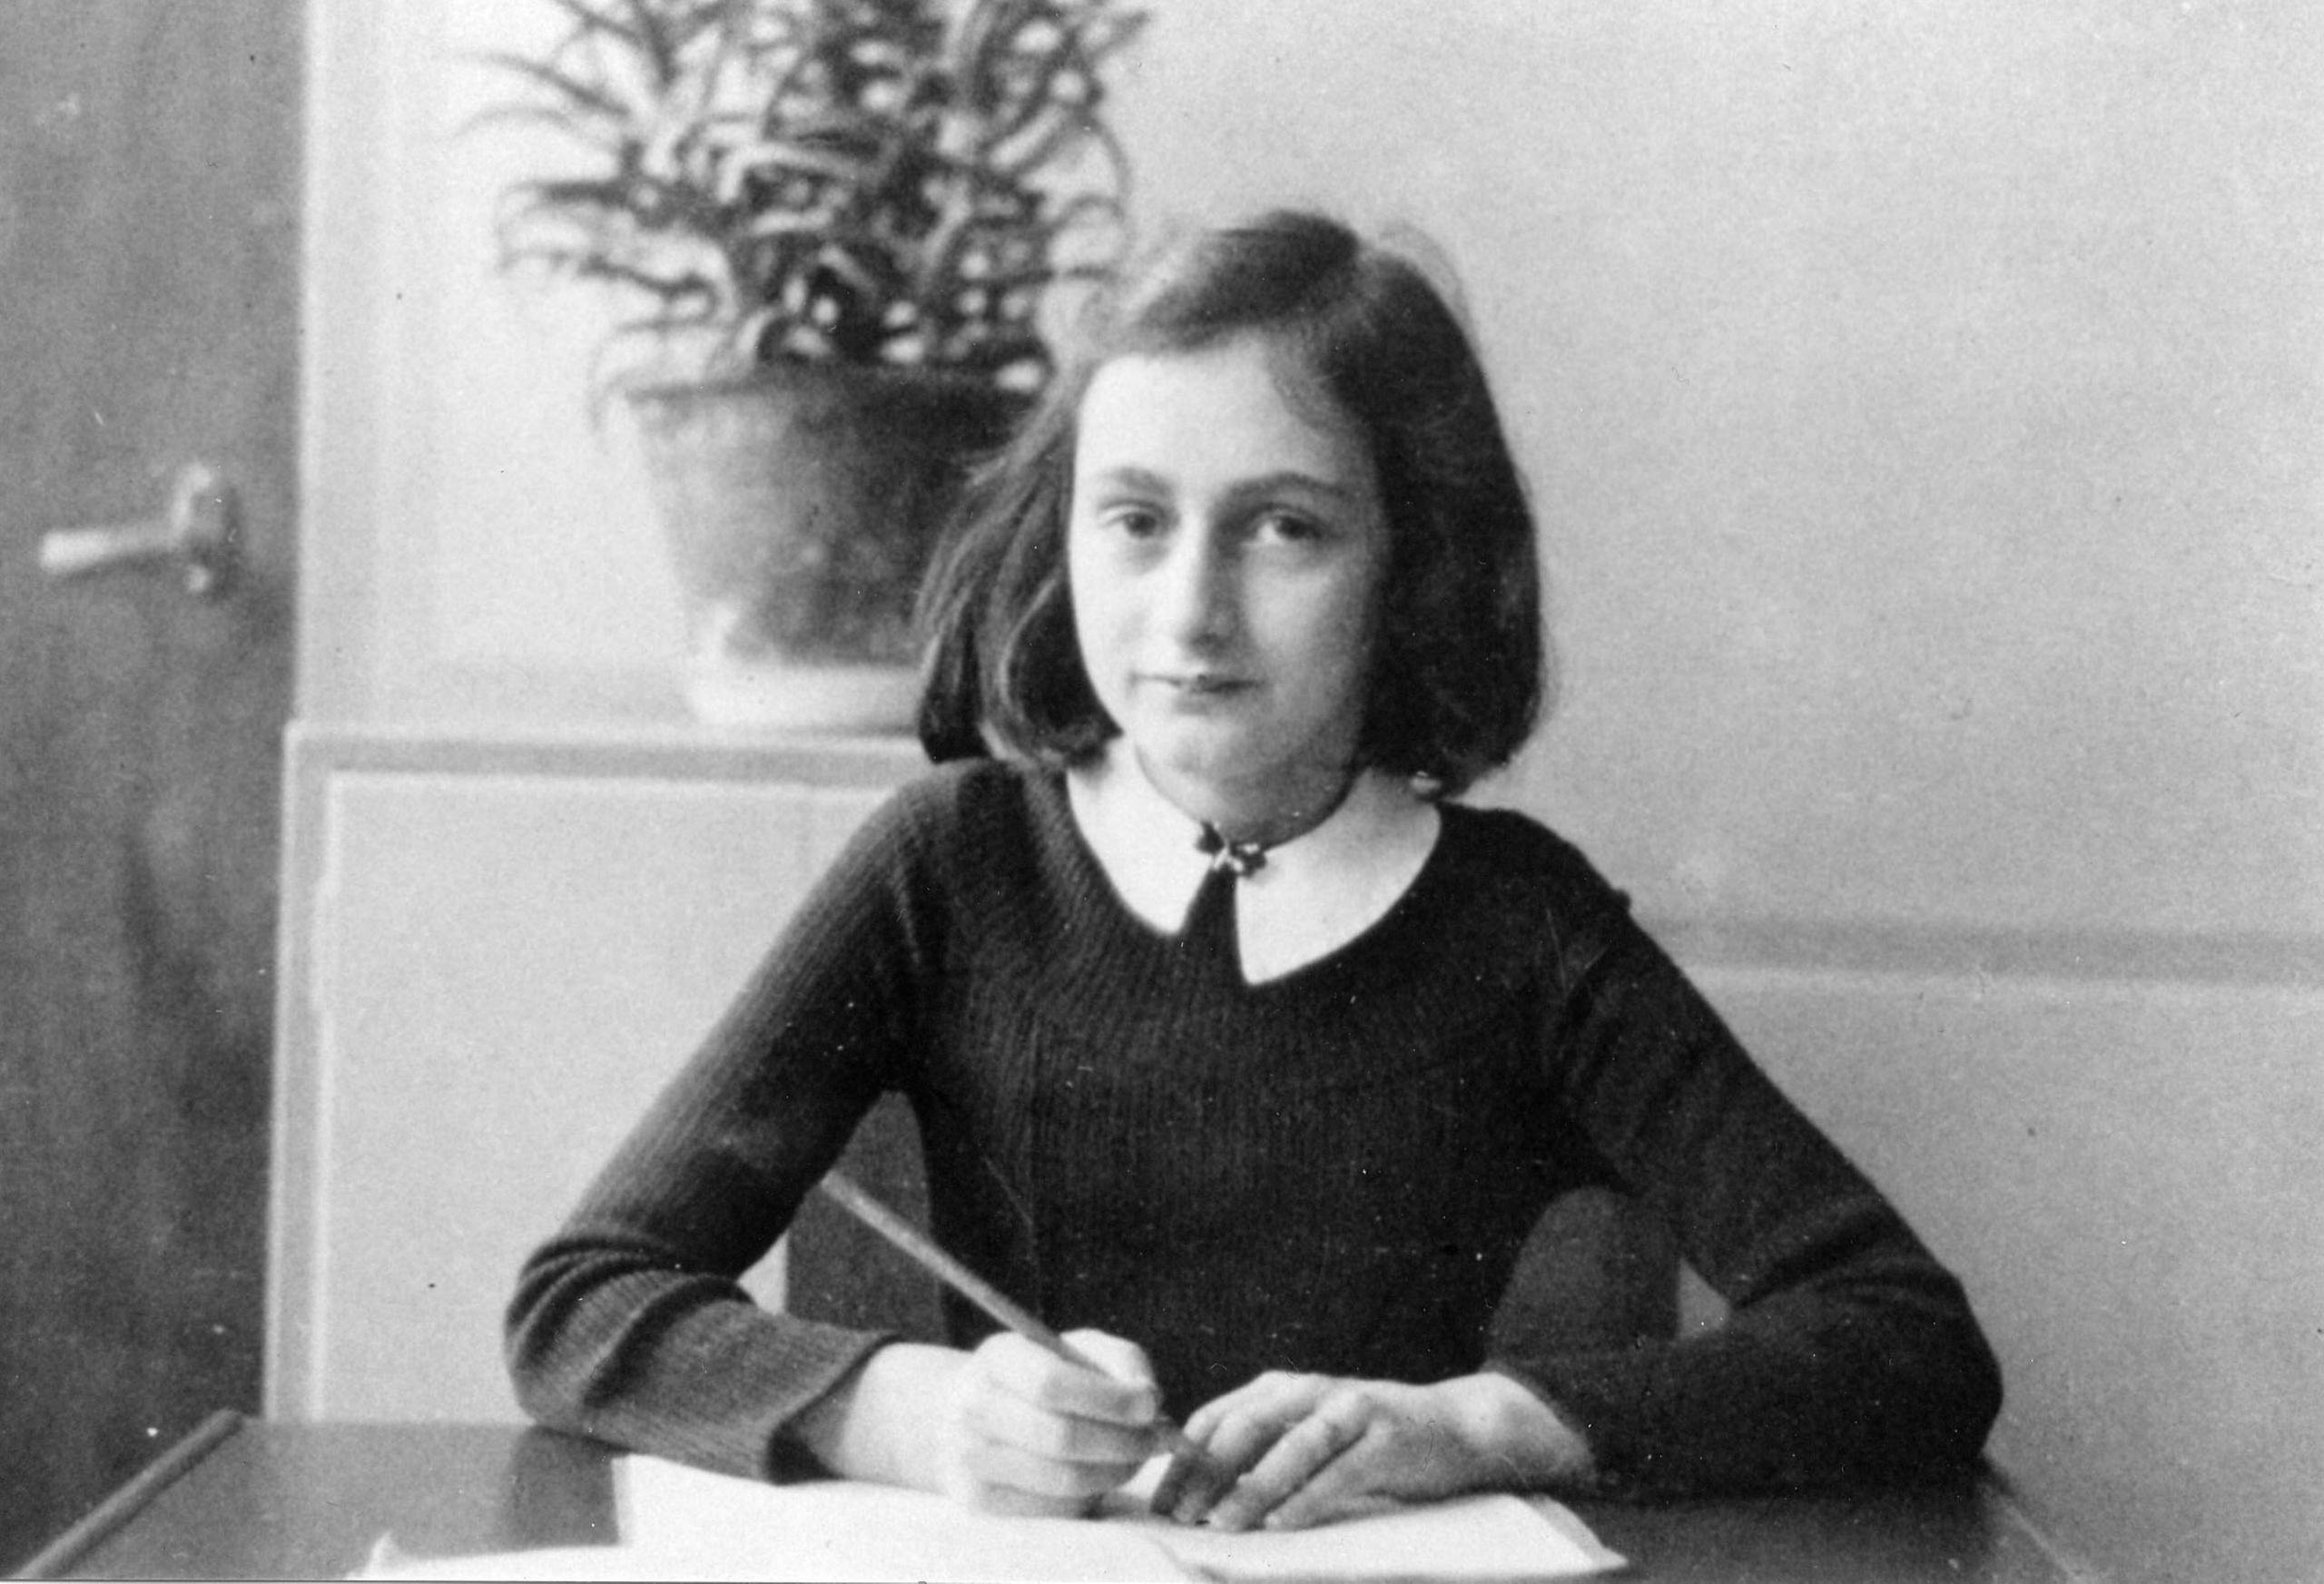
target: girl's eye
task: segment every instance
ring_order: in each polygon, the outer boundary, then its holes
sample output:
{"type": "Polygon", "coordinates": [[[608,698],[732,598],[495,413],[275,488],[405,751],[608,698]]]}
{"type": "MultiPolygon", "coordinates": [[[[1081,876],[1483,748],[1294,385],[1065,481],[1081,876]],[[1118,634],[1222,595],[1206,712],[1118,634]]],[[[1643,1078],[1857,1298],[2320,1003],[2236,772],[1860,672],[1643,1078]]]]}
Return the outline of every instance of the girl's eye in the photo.
{"type": "Polygon", "coordinates": [[[1327,536],[1324,526],[1313,518],[1296,513],[1273,510],[1259,514],[1251,524],[1252,536],[1259,542],[1305,546],[1318,542],[1327,536]]]}
{"type": "Polygon", "coordinates": [[[1100,517],[1101,526],[1124,537],[1134,540],[1146,540],[1161,534],[1164,525],[1161,514],[1150,507],[1133,505],[1122,505],[1108,508],[1100,517]]]}

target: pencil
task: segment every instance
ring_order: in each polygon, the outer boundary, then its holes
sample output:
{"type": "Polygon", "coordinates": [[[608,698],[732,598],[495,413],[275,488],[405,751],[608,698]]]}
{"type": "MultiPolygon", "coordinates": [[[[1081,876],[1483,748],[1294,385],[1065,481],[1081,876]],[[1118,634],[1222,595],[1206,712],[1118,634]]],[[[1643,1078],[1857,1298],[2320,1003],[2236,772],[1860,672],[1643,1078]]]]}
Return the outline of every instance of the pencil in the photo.
{"type": "MultiPolygon", "coordinates": [[[[1100,1374],[1111,1373],[1031,1313],[947,1252],[931,1238],[862,1187],[843,1172],[834,1167],[822,1177],[821,1186],[826,1195],[915,1262],[971,1302],[997,1322],[1068,1363],[1100,1374]]],[[[1176,1457],[1190,1459],[1207,1477],[1219,1478],[1224,1472],[1206,1451],[1195,1442],[1168,1416],[1157,1414],[1152,1426],[1167,1450],[1176,1457]]]]}

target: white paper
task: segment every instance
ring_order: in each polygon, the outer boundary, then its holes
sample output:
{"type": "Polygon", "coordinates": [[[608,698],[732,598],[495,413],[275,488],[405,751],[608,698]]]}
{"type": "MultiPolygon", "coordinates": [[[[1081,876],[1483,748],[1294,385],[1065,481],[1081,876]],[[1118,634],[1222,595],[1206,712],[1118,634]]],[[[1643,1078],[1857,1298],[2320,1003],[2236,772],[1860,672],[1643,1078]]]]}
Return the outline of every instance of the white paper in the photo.
{"type": "Polygon", "coordinates": [[[1472,1496],[1301,1530],[1231,1532],[1178,1524],[1146,1511],[1144,1498],[1164,1465],[1157,1459],[1098,1520],[985,1519],[936,1495],[842,1481],[777,1487],[712,1474],[658,1459],[632,1455],[622,1463],[623,1535],[655,1551],[722,1533],[740,1556],[780,1534],[786,1559],[803,1543],[817,1548],[802,1559],[833,1559],[835,1576],[883,1577],[915,1579],[1197,1579],[1246,1580],[1433,1579],[1484,1580],[1579,1576],[1622,1565],[1561,1508],[1555,1522],[1527,1500],[1507,1495],[1472,1496]]]}
{"type": "Polygon", "coordinates": [[[848,1481],[822,1481],[780,1486],[711,1473],[656,1458],[632,1455],[616,1466],[623,1546],[707,1576],[810,1580],[1084,1580],[1153,1584],[1190,1576],[1137,1525],[1067,1519],[1009,1519],[980,1515],[931,1493],[848,1481]]]}
{"type": "Polygon", "coordinates": [[[1170,1525],[1158,1542],[1198,1578],[1238,1581],[1430,1579],[1464,1581],[1535,1579],[1582,1575],[1621,1565],[1622,1559],[1598,1547],[1586,1552],[1524,1500],[1508,1494],[1456,1499],[1300,1530],[1230,1532],[1196,1526],[1170,1525]]]}
{"type": "Polygon", "coordinates": [[[1002,1519],[976,1514],[934,1494],[836,1480],[781,1486],[710,1473],[653,1457],[625,1456],[615,1466],[622,1541],[619,1545],[424,1561],[377,1557],[364,1577],[410,1579],[669,1579],[953,1581],[1058,1580],[1291,1584],[1294,1580],[1513,1580],[1579,1576],[1624,1565],[1556,1503],[1503,1495],[1466,1497],[1302,1530],[1235,1533],[1177,1524],[1147,1512],[1136,1492],[1149,1486],[1158,1461],[1098,1520],[1002,1519]]]}

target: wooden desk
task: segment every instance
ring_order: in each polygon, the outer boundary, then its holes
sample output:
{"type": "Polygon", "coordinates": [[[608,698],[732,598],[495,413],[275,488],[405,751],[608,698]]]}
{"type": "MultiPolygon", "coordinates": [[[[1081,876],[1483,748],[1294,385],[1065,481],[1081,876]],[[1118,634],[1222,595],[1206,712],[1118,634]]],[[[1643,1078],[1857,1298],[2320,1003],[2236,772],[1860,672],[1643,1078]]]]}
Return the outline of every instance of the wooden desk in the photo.
{"type": "MultiPolygon", "coordinates": [[[[610,1449],[581,1439],[510,1426],[271,1423],[220,1416],[30,1563],[22,1577],[341,1579],[362,1565],[382,1535],[412,1558],[615,1542],[610,1449]]],[[[1647,1508],[1590,1501],[1572,1504],[1601,1539],[1633,1562],[1622,1578],[1648,1584],[2056,1584],[2092,1577],[2061,1557],[2000,1485],[1992,1482],[1855,1497],[1690,1503],[1647,1508]]]]}

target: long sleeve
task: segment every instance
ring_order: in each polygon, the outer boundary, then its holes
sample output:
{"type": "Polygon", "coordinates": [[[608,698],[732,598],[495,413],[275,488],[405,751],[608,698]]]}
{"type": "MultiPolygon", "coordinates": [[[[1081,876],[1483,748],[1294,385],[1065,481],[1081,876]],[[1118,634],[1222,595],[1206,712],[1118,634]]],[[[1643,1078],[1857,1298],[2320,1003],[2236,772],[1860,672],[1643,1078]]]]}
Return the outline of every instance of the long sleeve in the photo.
{"type": "MultiPolygon", "coordinates": [[[[936,1233],[953,1251],[1059,1328],[1090,1324],[1140,1343],[1179,1412],[1271,1368],[1429,1382],[1492,1365],[1529,1383],[1586,1430],[1610,1489],[1651,1495],[1868,1481],[1970,1461],[1996,1409],[1996,1371],[1960,1291],[1880,1196],[1775,1089],[1579,852],[1522,816],[1452,808],[1427,869],[1375,928],[1300,971],[1253,986],[1198,940],[1161,936],[1128,913],[1082,841],[1058,779],[989,764],[918,782],[865,826],[703,1047],[523,1275],[508,1317],[509,1360],[522,1402],[543,1422],[736,1473],[771,1472],[788,1426],[884,1339],[754,1307],[735,1280],[767,1250],[881,1090],[907,1094],[921,1123],[936,1233]],[[1565,1188],[1622,1184],[1667,1217],[1693,1264],[1736,1307],[1718,1333],[1621,1352],[1576,1353],[1489,1331],[1493,1307],[1541,1208],[1565,1188]]],[[[974,1335],[975,1316],[949,1313],[956,1343],[974,1335]]]]}
{"type": "Polygon", "coordinates": [[[768,1251],[912,1046],[917,988],[930,982],[940,945],[916,871],[919,854],[907,797],[877,812],[812,894],[715,1028],[606,1167],[561,1230],[527,1261],[507,1315],[507,1360],[521,1404],[541,1422],[726,1471],[763,1477],[773,1469],[779,1432],[884,1340],[881,1335],[770,1313],[752,1302],[737,1279],[768,1251]]]}
{"type": "Polygon", "coordinates": [[[1733,1308],[1724,1325],[1699,1336],[1626,1350],[1531,1357],[1521,1347],[1500,1362],[1582,1423],[1610,1491],[1641,1495],[1804,1487],[1926,1476],[1972,1464],[1999,1408],[2000,1372],[1956,1280],[1937,1264],[1883,1197],[1753,1065],[1710,1007],[1616,901],[1588,930],[1561,944],[1565,995],[1546,1041],[1564,1104],[1618,1177],[1669,1222],[1688,1259],[1733,1308]]]}

